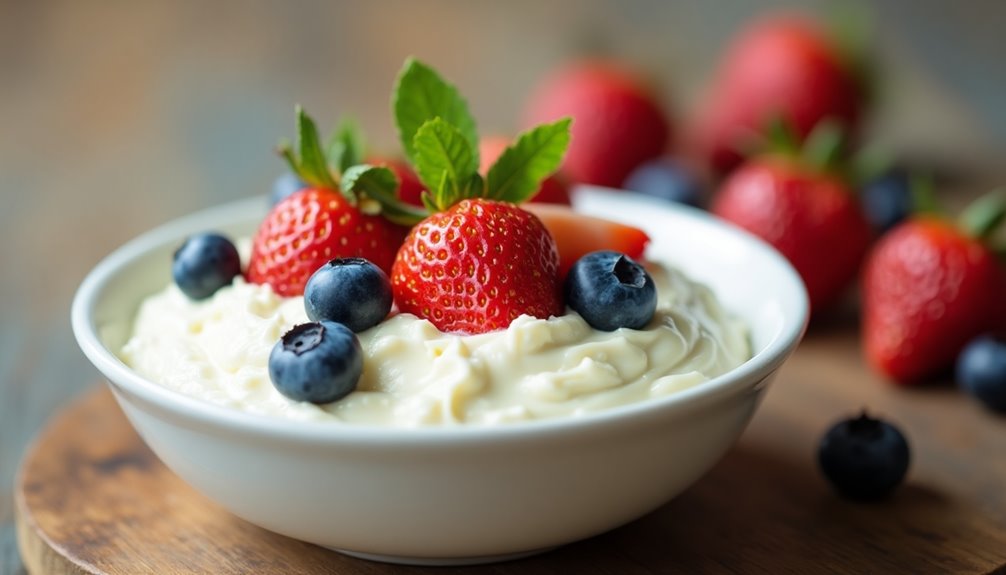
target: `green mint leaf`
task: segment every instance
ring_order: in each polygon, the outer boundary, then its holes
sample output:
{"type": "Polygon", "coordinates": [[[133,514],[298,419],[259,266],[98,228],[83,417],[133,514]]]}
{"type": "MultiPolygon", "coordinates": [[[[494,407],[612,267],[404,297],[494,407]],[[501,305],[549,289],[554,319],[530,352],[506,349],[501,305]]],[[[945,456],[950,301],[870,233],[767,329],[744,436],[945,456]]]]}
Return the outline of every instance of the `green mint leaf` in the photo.
{"type": "Polygon", "coordinates": [[[306,114],[299,104],[296,109],[298,129],[300,160],[298,173],[307,183],[317,186],[333,189],[338,187],[329,169],[326,156],[322,149],[317,129],[313,120],[306,114]]]}
{"type": "Polygon", "coordinates": [[[472,184],[473,177],[477,175],[478,159],[475,146],[453,125],[438,117],[423,124],[416,132],[413,143],[416,172],[427,189],[433,191],[433,199],[438,208],[442,210],[467,197],[481,195],[482,189],[475,190],[472,184]]]}
{"type": "Polygon", "coordinates": [[[368,198],[378,203],[381,208],[381,214],[387,219],[395,223],[411,226],[425,218],[429,214],[420,208],[406,204],[398,199],[397,194],[399,183],[397,176],[387,167],[362,164],[349,167],[344,173],[340,185],[341,190],[346,196],[351,195],[358,198],[360,202],[365,202],[368,198]]]}
{"type": "Polygon", "coordinates": [[[364,161],[365,143],[361,132],[355,122],[349,119],[343,119],[330,138],[327,147],[327,160],[330,166],[335,166],[342,174],[351,167],[360,164],[364,161]]]}
{"type": "Polygon", "coordinates": [[[506,148],[489,170],[487,176],[487,198],[519,203],[525,201],[538,191],[543,180],[552,174],[559,168],[570,141],[571,118],[564,118],[554,123],[540,125],[520,135],[514,144],[506,148]]]}
{"type": "Polygon", "coordinates": [[[477,165],[478,138],[475,121],[470,113],[466,102],[455,87],[447,82],[433,69],[413,58],[408,58],[398,77],[392,97],[392,105],[395,119],[403,149],[411,162],[415,163],[415,135],[423,124],[437,117],[456,127],[474,150],[477,165]]]}

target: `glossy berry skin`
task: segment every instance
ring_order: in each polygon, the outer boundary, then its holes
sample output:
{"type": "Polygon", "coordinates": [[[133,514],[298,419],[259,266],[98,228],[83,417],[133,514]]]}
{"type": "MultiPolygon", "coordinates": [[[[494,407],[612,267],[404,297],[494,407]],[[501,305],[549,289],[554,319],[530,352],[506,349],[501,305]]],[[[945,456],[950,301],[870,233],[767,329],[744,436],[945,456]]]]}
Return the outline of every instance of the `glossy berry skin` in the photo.
{"type": "Polygon", "coordinates": [[[704,199],[704,190],[696,175],[678,163],[668,159],[658,159],[649,161],[641,165],[631,172],[622,186],[624,189],[652,196],[672,202],[685,204],[695,207],[701,207],[704,199]]]}
{"type": "Polygon", "coordinates": [[[557,276],[558,256],[555,242],[538,218],[514,204],[484,199],[468,199],[425,219],[412,229],[398,253],[391,274],[393,294],[400,310],[428,320],[440,330],[446,332],[478,334],[507,328],[514,319],[523,314],[543,319],[561,314],[563,310],[557,276]]]}
{"type": "Polygon", "coordinates": [[[885,233],[898,224],[907,219],[912,212],[913,204],[910,178],[903,170],[893,170],[864,184],[861,193],[861,202],[867,217],[875,231],[879,234],[885,233]]]}
{"type": "Polygon", "coordinates": [[[1006,413],[1006,342],[989,335],[985,335],[972,340],[962,351],[956,362],[956,379],[959,386],[978,399],[991,409],[1006,413]]]}
{"type": "Polygon", "coordinates": [[[837,300],[854,280],[872,239],[872,231],[851,189],[838,177],[807,168],[787,158],[772,156],[751,159],[732,173],[722,185],[711,206],[713,213],[755,234],[776,248],[790,261],[805,283],[812,309],[817,311],[825,308],[837,300]]]}
{"type": "Polygon", "coordinates": [[[727,173],[743,161],[738,147],[753,135],[762,133],[774,116],[785,118],[802,139],[823,119],[829,118],[845,128],[847,134],[854,134],[862,113],[863,99],[857,78],[836,47],[815,23],[799,17],[775,14],[756,22],[741,33],[728,49],[718,68],[710,91],[703,100],[703,107],[698,111],[696,125],[692,127],[690,137],[698,153],[717,173],[727,173]]]}
{"type": "MultiPolygon", "coordinates": [[[[554,174],[543,180],[539,189],[527,202],[532,203],[544,203],[570,205],[571,203],[569,188],[561,174],[554,174]]],[[[480,160],[479,173],[485,176],[493,164],[512,141],[504,137],[490,136],[481,139],[479,144],[480,160]]]]}
{"type": "Polygon", "coordinates": [[[308,186],[295,175],[291,172],[287,172],[277,177],[273,184],[270,196],[270,206],[274,206],[294,193],[308,186]]]}
{"type": "Polygon", "coordinates": [[[910,448],[904,436],[896,427],[884,421],[871,418],[864,414],[858,417],[842,421],[836,424],[825,434],[819,446],[818,459],[822,472],[840,494],[849,498],[859,500],[877,500],[887,495],[902,482],[910,464],[910,448]]]}
{"type": "Polygon", "coordinates": [[[632,258],[641,258],[650,240],[649,236],[641,229],[621,223],[583,214],[566,206],[543,204],[526,204],[522,207],[539,218],[554,239],[559,253],[559,262],[558,275],[560,280],[565,278],[570,268],[582,257],[591,252],[605,250],[620,252],[632,258]]]}
{"type": "Polygon", "coordinates": [[[322,404],[333,402],[344,397],[355,389],[363,369],[363,354],[361,346],[354,333],[344,326],[334,322],[323,321],[298,325],[285,334],[270,353],[268,364],[270,378],[277,391],[292,400],[322,404]]]}
{"type": "Polygon", "coordinates": [[[599,251],[585,255],[573,265],[565,281],[566,303],[594,328],[603,331],[613,331],[620,328],[641,329],[652,320],[657,304],[657,294],[653,280],[643,267],[623,254],[610,251],[599,251]]]}
{"type": "Polygon", "coordinates": [[[571,182],[617,187],[636,166],[663,153],[669,144],[671,130],[669,118],[657,100],[637,77],[612,63],[585,61],[576,63],[550,76],[531,96],[524,111],[525,125],[530,126],[570,116],[574,119],[571,129],[572,137],[561,171],[571,182]]]}
{"type": "Polygon", "coordinates": [[[182,292],[191,299],[198,300],[209,298],[220,288],[230,284],[236,276],[241,275],[241,264],[238,252],[233,243],[224,236],[213,233],[204,233],[189,237],[181,247],[176,250],[173,256],[172,273],[174,281],[182,292]]]}
{"type": "Polygon", "coordinates": [[[302,295],[308,278],[321,266],[336,257],[363,257],[373,262],[384,271],[389,271],[406,230],[378,216],[364,214],[350,204],[340,193],[325,189],[308,188],[295,193],[276,205],[264,219],[253,239],[252,251],[247,273],[248,280],[253,283],[271,285],[275,292],[284,296],[302,295]]]}
{"type": "Polygon", "coordinates": [[[966,236],[950,222],[935,218],[912,219],[895,228],[878,242],[865,265],[862,290],[864,351],[869,362],[875,369],[897,383],[910,384],[949,370],[965,345],[980,334],[1006,326],[1006,306],[1003,296],[1006,291],[1006,274],[994,254],[978,240],[966,236]]]}
{"type": "Polygon", "coordinates": [[[309,279],[306,285],[304,295],[305,312],[311,321],[330,321],[340,323],[357,333],[373,327],[385,319],[390,311],[393,299],[389,277],[372,262],[362,258],[337,258],[321,266],[309,279]]]}

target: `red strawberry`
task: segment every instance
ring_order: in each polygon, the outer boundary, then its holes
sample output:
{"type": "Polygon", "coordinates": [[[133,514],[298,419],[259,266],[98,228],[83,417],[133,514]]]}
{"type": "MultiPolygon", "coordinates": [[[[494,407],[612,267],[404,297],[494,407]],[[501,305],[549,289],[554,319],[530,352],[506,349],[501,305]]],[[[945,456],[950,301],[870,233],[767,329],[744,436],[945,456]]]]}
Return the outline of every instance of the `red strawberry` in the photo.
{"type": "Polygon", "coordinates": [[[572,181],[614,187],[621,184],[630,171],[643,162],[664,152],[668,144],[670,131],[669,120],[658,102],[636,77],[611,64],[596,62],[580,62],[555,74],[533,94],[526,108],[525,118],[528,125],[553,120],[563,116],[573,116],[572,141],[561,171],[572,181]]]}
{"type": "Polygon", "coordinates": [[[562,314],[563,308],[557,276],[558,254],[554,240],[536,217],[512,203],[469,198],[425,219],[413,228],[400,249],[391,272],[393,291],[400,310],[428,319],[439,329],[446,332],[481,333],[507,328],[514,319],[523,314],[544,318],[562,314]]]}
{"type": "Polygon", "coordinates": [[[300,180],[307,183],[307,187],[278,202],[265,217],[253,239],[252,251],[246,275],[249,282],[271,285],[275,292],[284,296],[301,295],[310,275],[329,260],[338,257],[364,257],[389,272],[397,250],[407,230],[382,216],[370,215],[380,211],[385,204],[377,201],[394,193],[395,177],[385,169],[366,166],[349,166],[352,162],[347,153],[355,153],[357,137],[351,130],[343,130],[344,143],[337,163],[346,167],[343,181],[339,183],[336,169],[329,165],[313,120],[298,106],[299,153],[295,153],[288,143],[281,144],[280,152],[300,180]],[[353,185],[361,181],[361,170],[369,175],[360,186],[374,193],[385,192],[380,198],[369,198],[368,206],[375,208],[366,215],[355,204],[364,202],[353,185]]]}
{"type": "MultiPolygon", "coordinates": [[[[432,212],[415,225],[398,252],[390,275],[394,297],[400,310],[426,319],[442,331],[478,334],[507,328],[515,318],[525,314],[542,319],[564,312],[557,273],[558,255],[555,241],[538,218],[517,206],[539,190],[543,181],[558,170],[570,141],[570,118],[538,126],[519,135],[488,168],[479,169],[478,133],[463,96],[433,69],[411,58],[399,74],[392,99],[400,140],[419,177],[429,192],[422,196],[423,207],[432,212]]],[[[391,211],[404,217],[412,215],[392,206],[391,211]]]]}
{"type": "Polygon", "coordinates": [[[714,199],[711,211],[762,238],[779,250],[792,264],[806,285],[812,309],[816,311],[826,307],[837,299],[854,279],[871,240],[871,230],[853,191],[841,177],[792,157],[769,155],[750,160],[729,176],[714,199]]]}
{"type": "Polygon", "coordinates": [[[326,189],[312,188],[299,191],[277,204],[265,218],[254,237],[247,277],[251,283],[269,283],[278,294],[285,296],[301,295],[308,278],[321,266],[335,257],[365,257],[389,273],[397,251],[406,232],[406,228],[394,224],[380,216],[366,215],[350,204],[342,194],[326,189]]]}
{"type": "Polygon", "coordinates": [[[622,253],[634,259],[640,259],[650,239],[645,232],[635,227],[579,213],[565,206],[541,204],[528,204],[523,207],[539,218],[556,242],[559,255],[558,276],[562,279],[575,262],[588,253],[601,250],[609,250],[622,253]]]}
{"type": "MultiPolygon", "coordinates": [[[[880,240],[866,262],[863,284],[863,344],[867,359],[875,369],[899,383],[908,384],[937,374],[951,367],[965,344],[984,332],[1006,329],[1006,267],[982,240],[989,230],[972,230],[972,234],[966,233],[947,220],[931,216],[912,219],[898,226],[880,240]]],[[[1000,222],[1006,202],[996,202],[1000,222]]]]}
{"type": "Polygon", "coordinates": [[[822,120],[831,119],[843,126],[848,133],[854,133],[862,112],[863,94],[857,77],[849,63],[844,60],[838,49],[814,23],[792,16],[773,16],[757,22],[745,30],[730,47],[720,65],[712,87],[690,136],[700,155],[717,171],[725,173],[741,162],[740,147],[775,117],[781,116],[793,126],[799,136],[804,137],[822,120]]]}
{"type": "MultiPolygon", "coordinates": [[[[570,204],[570,198],[568,186],[560,175],[554,174],[543,181],[539,189],[528,201],[533,203],[570,204]]],[[[504,150],[510,143],[509,139],[502,137],[491,137],[483,137],[479,142],[480,160],[479,172],[485,174],[504,150]]]]}

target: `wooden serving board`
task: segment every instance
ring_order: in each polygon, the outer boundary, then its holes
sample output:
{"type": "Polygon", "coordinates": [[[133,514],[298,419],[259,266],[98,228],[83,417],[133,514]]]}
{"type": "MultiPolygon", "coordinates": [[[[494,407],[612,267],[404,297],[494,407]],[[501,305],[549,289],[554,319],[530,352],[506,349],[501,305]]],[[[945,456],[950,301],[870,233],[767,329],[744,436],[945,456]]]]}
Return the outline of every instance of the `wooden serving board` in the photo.
{"type": "Polygon", "coordinates": [[[990,414],[948,384],[905,390],[881,382],[862,365],[853,322],[841,317],[816,326],[781,373],[739,444],[700,482],[658,511],[612,532],[538,556],[502,564],[461,568],[404,567],[364,561],[270,533],[232,516],[189,488],[158,461],[133,431],[107,390],[95,389],[54,418],[24,459],[16,488],[18,535],[24,562],[32,574],[243,573],[319,574],[446,573],[618,574],[649,573],[971,573],[1006,572],[1006,417],[990,414]],[[817,472],[815,454],[818,439],[832,422],[864,407],[897,423],[909,437],[913,458],[908,480],[889,500],[872,504],[849,503],[835,496],[817,472]]]}

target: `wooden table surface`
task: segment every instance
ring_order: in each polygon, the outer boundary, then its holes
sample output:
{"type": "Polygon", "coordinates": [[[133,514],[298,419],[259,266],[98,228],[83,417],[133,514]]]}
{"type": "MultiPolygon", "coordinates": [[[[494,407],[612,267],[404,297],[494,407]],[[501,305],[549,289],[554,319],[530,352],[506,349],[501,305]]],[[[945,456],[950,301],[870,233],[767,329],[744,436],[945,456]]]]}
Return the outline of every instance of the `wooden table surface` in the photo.
{"type": "MultiPolygon", "coordinates": [[[[697,2],[575,0],[474,4],[438,0],[421,5],[403,0],[360,3],[303,2],[296,5],[236,2],[89,3],[59,0],[48,2],[0,2],[0,235],[0,503],[0,575],[20,572],[14,541],[10,493],[15,467],[27,443],[54,409],[67,403],[98,376],[76,347],[69,329],[69,302],[80,279],[104,254],[145,229],[202,207],[266,191],[283,166],[270,153],[278,135],[292,135],[292,104],[302,102],[327,125],[343,114],[356,115],[378,150],[394,148],[387,98],[395,73],[409,53],[428,59],[463,88],[485,133],[507,131],[515,125],[520,101],[537,79],[563,59],[583,49],[602,50],[646,68],[679,117],[692,107],[723,43],[741,22],[776,2],[746,3],[728,8],[697,2]]],[[[952,205],[1006,179],[1006,119],[1002,107],[1005,4],[990,2],[964,6],[894,1],[878,5],[878,52],[885,73],[870,140],[959,176],[942,191],[952,205]]],[[[857,355],[850,354],[848,364],[813,370],[813,386],[832,386],[845,402],[822,399],[814,410],[790,415],[823,426],[842,412],[866,403],[914,425],[945,426],[950,437],[961,433],[940,408],[962,398],[943,387],[906,392],[866,379],[857,355]]],[[[784,426],[769,435],[759,452],[771,461],[783,455],[805,463],[812,437],[789,437],[784,426]]],[[[944,469],[940,481],[980,482],[966,470],[944,469]]],[[[828,357],[828,346],[801,348],[799,358],[828,357]]],[[[962,403],[958,408],[965,418],[987,417],[962,403]]],[[[757,415],[755,425],[764,430],[771,410],[757,415]]],[[[834,336],[822,325],[809,340],[834,336]]],[[[962,434],[961,449],[972,448],[962,434]]]]}

